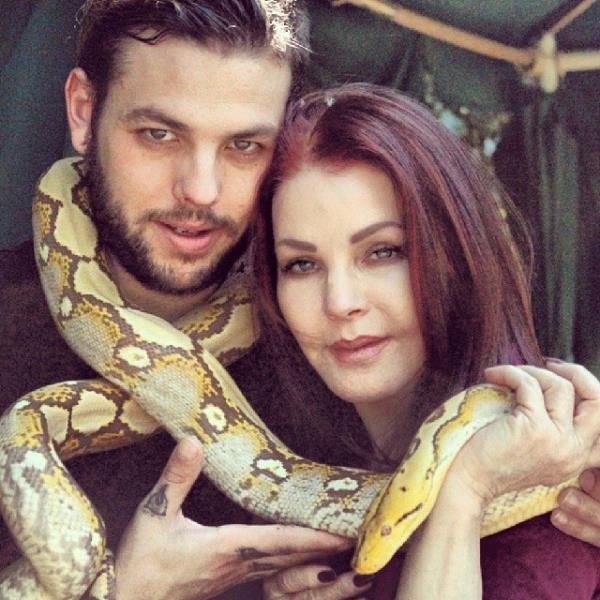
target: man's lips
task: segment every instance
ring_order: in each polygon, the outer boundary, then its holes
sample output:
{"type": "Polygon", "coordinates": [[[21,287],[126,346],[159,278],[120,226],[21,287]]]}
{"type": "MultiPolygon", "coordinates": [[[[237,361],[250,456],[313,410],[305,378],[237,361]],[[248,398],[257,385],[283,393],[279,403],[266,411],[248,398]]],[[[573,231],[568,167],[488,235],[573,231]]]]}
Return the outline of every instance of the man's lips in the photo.
{"type": "Polygon", "coordinates": [[[330,351],[339,362],[350,364],[355,363],[369,362],[376,359],[390,342],[391,337],[367,336],[361,336],[350,340],[342,339],[329,346],[330,351]]]}
{"type": "Polygon", "coordinates": [[[205,224],[179,222],[153,221],[159,230],[174,250],[186,254],[197,254],[205,252],[211,247],[219,232],[219,228],[205,224]]]}

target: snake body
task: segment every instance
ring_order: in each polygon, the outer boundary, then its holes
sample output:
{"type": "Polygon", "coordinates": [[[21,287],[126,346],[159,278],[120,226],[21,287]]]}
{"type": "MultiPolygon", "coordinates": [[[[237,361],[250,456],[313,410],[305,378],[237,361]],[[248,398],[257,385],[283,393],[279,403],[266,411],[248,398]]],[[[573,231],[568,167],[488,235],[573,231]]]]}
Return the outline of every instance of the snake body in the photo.
{"type": "MultiPolygon", "coordinates": [[[[174,325],[127,305],[111,280],[91,217],[80,159],[68,159],[55,164],[41,179],[34,203],[34,236],[36,259],[50,310],[59,330],[74,350],[103,377],[97,380],[59,384],[40,389],[18,400],[0,419],[0,510],[25,557],[0,574],[0,599],[110,598],[114,596],[112,557],[106,546],[103,521],[61,463],[70,457],[130,444],[163,427],[176,439],[194,435],[204,444],[205,474],[230,498],[255,514],[276,522],[300,524],[359,539],[355,561],[358,572],[373,572],[382,567],[427,516],[453,457],[475,431],[502,413],[512,401],[510,392],[493,386],[477,386],[450,399],[424,423],[396,476],[312,463],[293,453],[266,428],[223,367],[238,357],[254,343],[251,300],[242,273],[229,277],[210,301],[174,325]]],[[[483,532],[490,534],[551,509],[562,486],[529,490],[493,502],[484,519],[483,532]]]]}

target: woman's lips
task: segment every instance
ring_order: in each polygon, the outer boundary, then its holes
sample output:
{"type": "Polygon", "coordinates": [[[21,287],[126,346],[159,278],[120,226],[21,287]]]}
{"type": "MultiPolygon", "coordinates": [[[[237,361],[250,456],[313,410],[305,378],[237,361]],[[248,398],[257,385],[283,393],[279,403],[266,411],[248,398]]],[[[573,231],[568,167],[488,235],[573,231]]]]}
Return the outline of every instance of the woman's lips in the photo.
{"type": "Polygon", "coordinates": [[[181,224],[174,224],[156,221],[155,223],[164,237],[166,238],[173,249],[182,254],[203,254],[209,250],[217,236],[219,229],[195,224],[191,225],[181,224]]]}
{"type": "Polygon", "coordinates": [[[355,364],[359,363],[370,362],[376,359],[390,342],[390,337],[361,336],[352,340],[340,340],[329,347],[330,351],[339,362],[347,364],[355,364]]]}

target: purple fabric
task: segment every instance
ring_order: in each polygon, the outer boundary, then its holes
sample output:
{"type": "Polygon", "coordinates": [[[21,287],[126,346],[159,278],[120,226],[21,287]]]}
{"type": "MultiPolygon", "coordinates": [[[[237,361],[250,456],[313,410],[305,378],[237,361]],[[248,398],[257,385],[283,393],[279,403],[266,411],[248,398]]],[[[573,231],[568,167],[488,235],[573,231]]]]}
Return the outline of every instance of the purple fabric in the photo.
{"type": "Polygon", "coordinates": [[[599,599],[600,549],[565,535],[552,526],[548,515],[543,515],[508,530],[484,539],[481,546],[484,598],[492,600],[580,600],[599,599]]]}

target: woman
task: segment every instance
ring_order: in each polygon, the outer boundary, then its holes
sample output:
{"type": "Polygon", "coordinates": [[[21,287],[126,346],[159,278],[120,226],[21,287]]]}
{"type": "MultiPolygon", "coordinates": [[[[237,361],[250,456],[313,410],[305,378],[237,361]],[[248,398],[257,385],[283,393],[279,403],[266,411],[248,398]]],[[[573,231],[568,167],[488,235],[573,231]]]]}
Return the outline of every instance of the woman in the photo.
{"type": "MultiPolygon", "coordinates": [[[[457,391],[484,380],[514,389],[518,403],[513,412],[476,434],[454,461],[432,514],[409,548],[398,585],[398,598],[479,598],[484,590],[485,598],[593,598],[600,551],[555,532],[544,518],[514,528],[480,544],[479,525],[484,508],[495,495],[539,483],[557,483],[584,468],[595,439],[591,414],[594,402],[581,402],[574,413],[574,392],[583,400],[600,400],[600,383],[582,367],[549,362],[544,369],[532,326],[528,279],[517,249],[527,239],[521,223],[514,215],[506,222],[501,214],[511,206],[495,180],[476,163],[469,151],[418,104],[388,89],[365,85],[355,85],[309,95],[291,108],[270,178],[265,184],[256,237],[257,296],[262,319],[271,327],[286,324],[309,363],[333,393],[354,408],[366,433],[366,443],[355,443],[352,410],[328,426],[332,437],[346,428],[349,447],[355,448],[355,464],[369,468],[386,462],[391,469],[400,460],[420,423],[432,409],[457,391]],[[493,552],[505,536],[514,540],[513,554],[535,550],[547,540],[574,560],[561,559],[559,579],[566,579],[567,595],[557,588],[557,571],[534,557],[520,566],[504,565],[493,552]],[[550,581],[557,596],[542,594],[537,572],[550,581]]],[[[368,589],[375,599],[393,595],[397,582],[389,583],[390,572],[371,583],[353,579],[351,572],[340,576],[321,564],[291,569],[265,582],[266,598],[351,598],[368,589]]],[[[297,410],[317,416],[322,435],[326,435],[328,407],[307,407],[301,400],[297,410]]]]}

